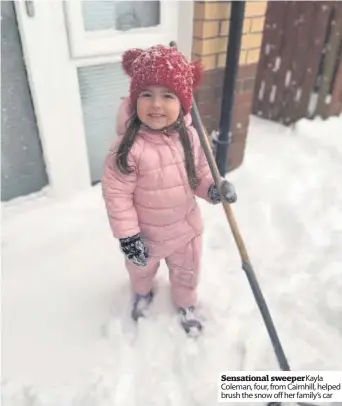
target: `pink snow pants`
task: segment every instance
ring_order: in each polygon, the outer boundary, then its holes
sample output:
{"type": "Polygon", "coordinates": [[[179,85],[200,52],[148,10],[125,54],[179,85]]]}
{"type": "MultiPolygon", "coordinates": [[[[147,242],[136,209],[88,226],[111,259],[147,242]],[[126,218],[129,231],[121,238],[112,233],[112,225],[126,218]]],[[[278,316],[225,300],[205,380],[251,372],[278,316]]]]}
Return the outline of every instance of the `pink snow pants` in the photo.
{"type": "MultiPolygon", "coordinates": [[[[197,299],[197,288],[199,277],[202,249],[202,237],[201,235],[194,238],[188,243],[175,251],[165,258],[169,271],[169,278],[171,285],[172,298],[175,305],[181,307],[186,307],[196,305],[197,299]]],[[[161,258],[150,257],[146,267],[138,267],[126,260],[126,266],[129,273],[132,289],[136,293],[143,294],[147,294],[152,288],[153,281],[160,266],[161,258]]]]}

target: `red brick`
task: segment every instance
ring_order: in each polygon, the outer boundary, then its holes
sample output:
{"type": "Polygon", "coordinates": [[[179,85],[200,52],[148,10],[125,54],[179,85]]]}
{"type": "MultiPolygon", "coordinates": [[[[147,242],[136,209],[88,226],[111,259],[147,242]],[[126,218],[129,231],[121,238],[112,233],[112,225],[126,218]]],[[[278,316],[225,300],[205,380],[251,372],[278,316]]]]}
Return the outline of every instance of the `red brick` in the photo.
{"type": "Polygon", "coordinates": [[[249,114],[238,114],[233,116],[233,124],[232,129],[233,127],[233,132],[237,131],[238,132],[242,130],[242,129],[246,129],[248,128],[249,120],[249,114]]]}
{"type": "Polygon", "coordinates": [[[251,78],[255,78],[257,71],[257,64],[251,64],[247,65],[240,65],[239,67],[238,74],[238,78],[241,79],[251,78]]]}
{"type": "Polygon", "coordinates": [[[248,91],[254,91],[255,82],[255,78],[249,78],[242,80],[242,86],[243,92],[248,91]]]}
{"type": "Polygon", "coordinates": [[[238,142],[233,142],[229,145],[228,156],[228,171],[231,171],[237,168],[242,164],[244,156],[245,146],[245,142],[243,141],[236,141],[238,142]]]}
{"type": "Polygon", "coordinates": [[[239,93],[243,91],[243,82],[245,82],[241,79],[237,79],[236,82],[235,89],[237,93],[239,93]]]}
{"type": "Polygon", "coordinates": [[[251,92],[246,92],[244,93],[236,93],[235,99],[235,103],[243,104],[247,104],[249,105],[252,103],[253,99],[253,93],[251,92]]]}
{"type": "Polygon", "coordinates": [[[247,138],[248,128],[249,127],[246,127],[239,130],[234,131],[232,138],[232,142],[245,142],[247,138]]]}
{"type": "Polygon", "coordinates": [[[212,103],[204,102],[199,102],[198,107],[199,110],[201,115],[206,116],[210,116],[214,114],[214,107],[212,103]]]}
{"type": "Polygon", "coordinates": [[[204,78],[203,85],[211,86],[215,86],[215,87],[219,86],[223,84],[224,76],[224,69],[214,69],[216,70],[209,71],[204,73],[204,78]]]}
{"type": "Polygon", "coordinates": [[[213,87],[204,86],[196,93],[196,95],[199,101],[204,101],[202,102],[209,101],[214,101],[213,87]]]}

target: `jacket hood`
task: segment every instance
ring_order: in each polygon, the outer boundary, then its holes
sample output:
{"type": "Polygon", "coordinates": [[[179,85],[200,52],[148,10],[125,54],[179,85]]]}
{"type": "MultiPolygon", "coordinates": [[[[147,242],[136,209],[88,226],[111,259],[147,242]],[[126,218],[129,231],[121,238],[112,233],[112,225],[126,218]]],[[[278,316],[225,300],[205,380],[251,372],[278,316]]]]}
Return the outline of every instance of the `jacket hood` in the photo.
{"type": "MultiPolygon", "coordinates": [[[[116,132],[118,136],[122,136],[124,135],[126,131],[128,126],[129,120],[132,114],[130,102],[130,97],[126,97],[121,103],[119,107],[116,119],[116,132]]],[[[192,120],[190,112],[184,117],[185,125],[188,127],[192,124],[192,120]]]]}

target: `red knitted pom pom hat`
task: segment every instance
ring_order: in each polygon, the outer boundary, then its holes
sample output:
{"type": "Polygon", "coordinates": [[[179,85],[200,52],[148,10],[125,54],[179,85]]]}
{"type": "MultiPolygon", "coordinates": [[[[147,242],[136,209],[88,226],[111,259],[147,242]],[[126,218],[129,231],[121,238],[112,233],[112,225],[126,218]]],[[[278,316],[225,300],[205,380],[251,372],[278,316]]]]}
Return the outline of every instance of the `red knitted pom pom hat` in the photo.
{"type": "Polygon", "coordinates": [[[145,50],[137,49],[130,49],[123,54],[122,63],[123,68],[127,74],[131,77],[130,94],[131,106],[135,106],[139,94],[146,86],[157,85],[165,87],[174,92],[178,97],[184,110],[185,114],[189,113],[192,107],[193,91],[198,88],[202,79],[203,69],[199,61],[189,63],[186,59],[184,55],[175,48],[158,45],[145,50]]]}

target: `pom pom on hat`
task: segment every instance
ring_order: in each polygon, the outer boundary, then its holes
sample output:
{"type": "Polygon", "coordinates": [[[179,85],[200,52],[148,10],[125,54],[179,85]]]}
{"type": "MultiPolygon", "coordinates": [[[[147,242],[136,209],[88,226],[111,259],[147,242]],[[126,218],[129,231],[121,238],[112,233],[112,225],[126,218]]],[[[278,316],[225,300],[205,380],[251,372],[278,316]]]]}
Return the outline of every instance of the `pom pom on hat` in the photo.
{"type": "Polygon", "coordinates": [[[122,65],[124,70],[128,76],[132,77],[133,72],[132,71],[132,66],[134,62],[143,51],[143,50],[135,48],[133,49],[131,49],[125,52],[122,57],[122,65]]]}
{"type": "Polygon", "coordinates": [[[131,77],[130,96],[132,107],[136,102],[139,94],[143,88],[152,85],[157,85],[165,87],[174,92],[179,98],[185,113],[188,114],[192,106],[193,91],[199,87],[203,76],[203,69],[201,63],[197,61],[189,63],[183,54],[173,47],[166,47],[162,45],[157,45],[144,51],[136,48],[128,50],[123,54],[122,61],[123,70],[131,77]]]}

